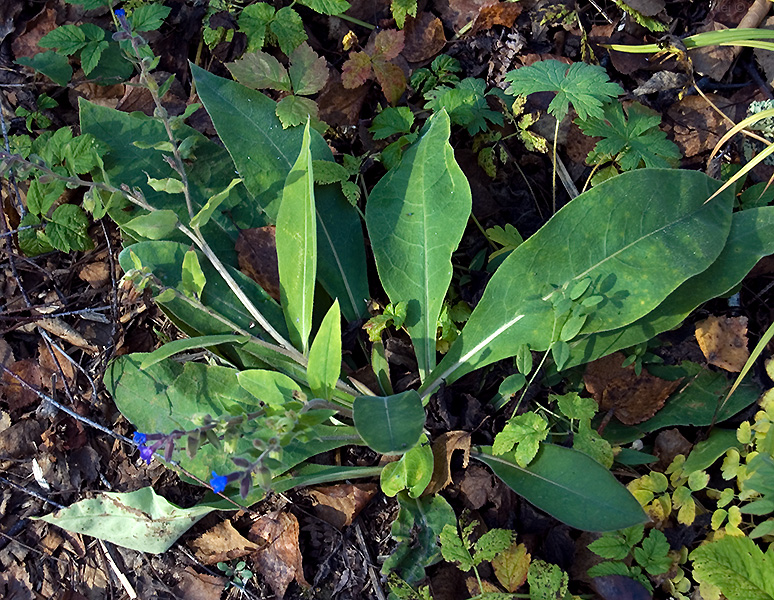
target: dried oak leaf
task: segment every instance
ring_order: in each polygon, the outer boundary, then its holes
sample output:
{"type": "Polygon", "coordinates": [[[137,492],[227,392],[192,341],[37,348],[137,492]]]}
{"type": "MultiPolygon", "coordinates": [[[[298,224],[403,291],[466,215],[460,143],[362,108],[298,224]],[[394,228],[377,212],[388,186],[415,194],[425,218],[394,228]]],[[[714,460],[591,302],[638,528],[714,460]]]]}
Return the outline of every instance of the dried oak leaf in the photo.
{"type": "Polygon", "coordinates": [[[315,502],[314,510],[318,516],[338,529],[351,525],[353,521],[378,491],[378,486],[374,484],[347,484],[320,486],[306,491],[315,502]]]}
{"type": "Polygon", "coordinates": [[[259,549],[260,545],[252,542],[242,536],[233,526],[230,521],[223,521],[205,532],[197,538],[188,543],[193,550],[196,556],[203,564],[210,565],[220,562],[225,562],[248,555],[259,549]]]}
{"type": "Polygon", "coordinates": [[[454,450],[461,450],[463,454],[463,468],[467,467],[469,459],[471,443],[471,436],[469,432],[461,431],[452,431],[443,434],[434,440],[432,448],[434,461],[433,474],[430,482],[425,490],[424,494],[434,494],[440,491],[450,484],[452,480],[450,465],[454,450]]]}
{"type": "Polygon", "coordinates": [[[404,30],[405,34],[405,45],[402,53],[405,59],[410,62],[420,62],[428,60],[440,52],[444,47],[446,40],[441,20],[428,12],[422,12],[415,18],[407,17],[404,30]]]}
{"type": "Polygon", "coordinates": [[[496,25],[502,26],[508,28],[512,28],[514,22],[522,12],[522,7],[521,3],[503,2],[496,3],[487,5],[482,8],[477,17],[471,30],[471,34],[490,29],[496,25]]]}
{"type": "Polygon", "coordinates": [[[643,369],[639,376],[635,373],[635,367],[631,365],[625,368],[621,366],[626,357],[622,353],[618,352],[592,362],[587,366],[584,376],[585,385],[599,405],[602,412],[613,411],[614,416],[624,424],[633,425],[647,420],[662,408],[668,397],[679,387],[681,380],[667,381],[654,376],[643,369]]]}
{"type": "Polygon", "coordinates": [[[744,317],[723,317],[712,316],[696,324],[696,338],[703,353],[709,364],[719,367],[730,372],[737,373],[741,371],[749,357],[749,351],[747,347],[747,327],[748,319],[744,317]]]}
{"type": "Polygon", "coordinates": [[[262,516],[252,526],[248,535],[250,539],[264,546],[252,554],[250,560],[256,569],[270,586],[277,598],[283,598],[289,584],[294,578],[301,586],[310,587],[304,578],[301,552],[298,544],[299,526],[297,519],[292,514],[276,511],[262,516]]]}
{"type": "Polygon", "coordinates": [[[280,302],[280,289],[276,243],[275,226],[266,226],[261,228],[248,229],[240,231],[235,247],[237,253],[239,266],[241,271],[260,285],[276,301],[280,302]]]}

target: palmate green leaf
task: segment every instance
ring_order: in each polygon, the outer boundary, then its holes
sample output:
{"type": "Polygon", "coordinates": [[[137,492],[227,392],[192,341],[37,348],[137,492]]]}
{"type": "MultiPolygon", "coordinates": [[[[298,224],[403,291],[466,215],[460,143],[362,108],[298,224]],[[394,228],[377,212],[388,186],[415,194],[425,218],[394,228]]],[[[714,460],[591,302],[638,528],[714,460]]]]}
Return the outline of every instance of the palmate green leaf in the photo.
{"type": "Polygon", "coordinates": [[[245,7],[242,11],[238,18],[238,23],[239,31],[245,34],[248,39],[247,52],[251,52],[259,50],[264,46],[266,35],[266,28],[275,16],[275,10],[270,4],[263,2],[256,2],[245,7]]]}
{"type": "Polygon", "coordinates": [[[355,399],[353,405],[353,418],[357,431],[370,448],[382,454],[402,454],[414,447],[418,442],[422,433],[425,421],[425,412],[418,394],[413,389],[398,394],[387,396],[360,396],[355,399]]]}
{"type": "Polygon", "coordinates": [[[443,380],[451,381],[472,370],[510,356],[524,343],[535,352],[550,347],[554,316],[550,302],[543,299],[556,285],[572,284],[588,277],[593,281],[586,294],[605,298],[588,317],[581,334],[622,328],[649,313],[683,282],[707,269],[719,255],[730,228],[733,193],[725,193],[706,201],[721,184],[698,172],[640,169],[620,175],[582,194],[565,206],[535,234],[513,251],[496,271],[462,333],[421,390],[431,390],[443,380]]]}
{"type": "Polygon", "coordinates": [[[382,140],[399,133],[410,133],[412,127],[414,122],[414,115],[409,107],[387,107],[374,117],[372,125],[368,130],[373,134],[374,140],[382,140]]]}
{"type": "Polygon", "coordinates": [[[556,96],[549,105],[548,111],[560,121],[566,116],[571,103],[581,120],[589,117],[604,118],[603,104],[623,94],[623,89],[617,84],[610,82],[605,70],[601,67],[580,62],[569,65],[553,59],[537,62],[530,66],[520,68],[505,75],[505,79],[510,85],[505,92],[515,95],[527,95],[537,92],[557,92],[556,96]]]}
{"type": "Polygon", "coordinates": [[[138,551],[159,554],[168,550],[177,539],[204,516],[216,509],[206,506],[196,506],[186,509],[178,507],[155,493],[151,487],[145,487],[135,491],[126,493],[101,492],[94,498],[83,500],[39,519],[72,532],[84,534],[138,551]]]}
{"type": "Polygon", "coordinates": [[[502,126],[503,122],[502,113],[490,109],[486,99],[485,83],[482,79],[474,78],[467,78],[457,83],[454,88],[441,87],[428,93],[426,108],[437,112],[443,108],[448,112],[452,123],[465,127],[470,135],[489,130],[489,122],[502,126]]]}
{"type": "Polygon", "coordinates": [[[416,17],[417,13],[417,0],[391,0],[391,11],[398,27],[402,29],[404,27],[406,18],[408,16],[416,17]]]}
{"type": "Polygon", "coordinates": [[[474,567],[474,562],[469,550],[460,536],[455,525],[445,525],[439,537],[441,545],[441,550],[444,560],[454,563],[461,571],[466,572],[470,571],[474,567]]]}
{"type": "Polygon", "coordinates": [[[729,234],[721,253],[708,269],[689,279],[668,296],[657,308],[626,327],[584,336],[570,343],[571,355],[567,367],[591,361],[621,349],[637,345],[677,326],[698,306],[710,299],[724,295],[736,286],[762,257],[774,253],[774,238],[769,233],[774,227],[774,207],[761,207],[734,213],[729,234]]]}
{"type": "Polygon", "coordinates": [[[312,156],[310,146],[310,125],[306,124],[300,153],[286,180],[276,226],[276,241],[281,301],[291,341],[305,356],[308,352],[312,321],[312,313],[317,262],[317,237],[312,156]]]}
{"type": "Polygon", "coordinates": [[[512,454],[494,456],[490,447],[480,447],[470,452],[472,457],[484,463],[514,491],[539,508],[572,527],[588,531],[613,531],[646,522],[647,518],[639,503],[619,481],[604,467],[586,455],[576,451],[551,444],[541,444],[537,457],[526,467],[520,467],[512,454]]]}
{"type": "MultiPolygon", "coordinates": [[[[285,180],[299,153],[303,134],[300,128],[284,129],[275,114],[276,104],[264,95],[232,81],[217,77],[193,65],[192,70],[200,97],[232,159],[238,170],[255,202],[244,202],[251,213],[261,212],[255,209],[256,201],[264,211],[270,223],[275,221],[285,180]]],[[[329,295],[340,300],[342,313],[348,321],[367,316],[367,301],[369,294],[362,228],[358,213],[346,200],[336,186],[326,186],[316,190],[318,246],[318,278],[329,295]]],[[[313,158],[332,160],[332,153],[323,138],[315,131],[310,131],[313,158]]]]}
{"type": "Polygon", "coordinates": [[[307,35],[300,15],[292,7],[283,7],[278,10],[269,24],[269,29],[276,38],[278,44],[281,51],[286,55],[290,55],[290,53],[302,43],[307,40],[307,35]]]}
{"type": "Polygon", "coordinates": [[[604,119],[592,118],[574,120],[587,136],[603,138],[595,146],[587,161],[590,164],[609,158],[614,158],[624,171],[638,168],[642,162],[647,168],[666,168],[673,165],[669,163],[681,157],[680,151],[675,144],[666,138],[666,134],[658,128],[662,118],[656,113],[638,103],[630,105],[625,115],[623,105],[617,102],[611,102],[604,107],[604,119]]]}
{"type": "Polygon", "coordinates": [[[341,328],[341,318],[338,300],[336,300],[324,318],[320,326],[310,349],[308,367],[308,380],[313,393],[318,397],[328,400],[332,399],[332,395],[341,371],[342,351],[341,328]]]}
{"type": "Polygon", "coordinates": [[[693,562],[692,576],[697,582],[709,584],[718,588],[728,600],[774,600],[774,550],[771,546],[765,554],[752,539],[745,537],[726,536],[710,543],[703,544],[688,556],[693,562]]]}
{"type": "Polygon", "coordinates": [[[672,558],[668,556],[670,550],[670,546],[664,534],[660,531],[656,529],[651,529],[648,535],[642,542],[641,546],[634,549],[634,557],[637,563],[651,575],[656,576],[667,572],[673,564],[672,558]]]}
{"type": "Polygon", "coordinates": [[[519,466],[523,467],[529,464],[538,452],[540,444],[547,436],[549,431],[548,424],[542,417],[532,411],[512,417],[496,436],[492,448],[493,454],[498,455],[508,453],[516,446],[513,455],[519,466]]]}
{"type": "Polygon", "coordinates": [[[422,136],[404,155],[400,165],[387,173],[373,189],[366,207],[366,221],[380,279],[392,303],[407,302],[407,315],[404,325],[411,335],[418,361],[420,376],[424,378],[435,365],[437,321],[452,275],[451,255],[459,243],[471,209],[471,197],[468,182],[455,160],[453,151],[449,143],[450,125],[448,115],[443,111],[430,118],[422,136]]]}

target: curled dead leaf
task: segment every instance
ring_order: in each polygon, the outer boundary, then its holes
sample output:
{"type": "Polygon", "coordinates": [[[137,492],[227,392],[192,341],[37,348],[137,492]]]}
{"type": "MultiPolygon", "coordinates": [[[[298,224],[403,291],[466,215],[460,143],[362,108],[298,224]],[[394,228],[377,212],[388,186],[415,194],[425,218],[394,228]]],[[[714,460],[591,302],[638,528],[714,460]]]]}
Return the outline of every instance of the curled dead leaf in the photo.
{"type": "Polygon", "coordinates": [[[463,454],[463,467],[467,467],[469,459],[471,443],[471,436],[469,432],[461,431],[452,431],[443,434],[434,440],[432,448],[434,463],[433,474],[430,482],[423,494],[435,494],[450,484],[452,480],[450,466],[452,456],[455,450],[461,450],[463,454]]]}
{"type": "Polygon", "coordinates": [[[719,367],[730,372],[737,373],[741,371],[749,357],[749,351],[747,347],[747,327],[748,319],[744,317],[723,317],[711,316],[704,320],[696,323],[696,338],[703,353],[709,364],[719,367]]]}
{"type": "Polygon", "coordinates": [[[266,515],[261,516],[252,526],[248,535],[250,539],[264,546],[252,554],[250,560],[257,571],[271,587],[277,598],[283,598],[289,584],[294,578],[301,586],[310,587],[303,576],[302,559],[298,541],[299,531],[299,525],[295,515],[283,512],[275,511],[266,515]]]}
{"type": "Polygon", "coordinates": [[[353,521],[378,491],[378,486],[372,483],[362,484],[351,484],[347,483],[330,486],[320,486],[306,491],[315,503],[314,510],[318,516],[339,529],[351,525],[353,521]]]}
{"type": "Polygon", "coordinates": [[[200,536],[189,543],[196,556],[203,564],[210,565],[246,556],[259,549],[260,545],[252,542],[242,536],[233,526],[230,521],[223,521],[205,532],[200,536]]]}

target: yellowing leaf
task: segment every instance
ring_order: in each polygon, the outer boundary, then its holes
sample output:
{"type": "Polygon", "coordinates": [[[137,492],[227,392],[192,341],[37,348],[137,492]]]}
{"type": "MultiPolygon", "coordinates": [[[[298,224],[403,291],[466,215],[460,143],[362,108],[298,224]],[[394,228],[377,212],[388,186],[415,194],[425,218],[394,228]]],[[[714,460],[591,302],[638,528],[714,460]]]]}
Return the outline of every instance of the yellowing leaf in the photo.
{"type": "Polygon", "coordinates": [[[513,593],[521,586],[525,583],[529,569],[531,558],[524,544],[519,544],[513,543],[511,547],[494,558],[491,562],[496,577],[498,581],[508,592],[513,593]]]}

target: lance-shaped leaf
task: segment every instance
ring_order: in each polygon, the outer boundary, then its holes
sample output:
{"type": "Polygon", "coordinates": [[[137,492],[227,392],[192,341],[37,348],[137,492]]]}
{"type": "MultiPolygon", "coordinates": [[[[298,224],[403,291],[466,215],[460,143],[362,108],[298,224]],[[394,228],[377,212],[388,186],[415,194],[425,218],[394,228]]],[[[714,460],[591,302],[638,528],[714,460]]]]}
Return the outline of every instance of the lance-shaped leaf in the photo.
{"type": "Polygon", "coordinates": [[[155,493],[151,487],[145,487],[133,492],[125,493],[100,492],[95,498],[82,500],[66,508],[45,516],[40,519],[69,531],[81,533],[138,551],[157,554],[165,552],[180,536],[204,516],[216,509],[206,506],[196,506],[186,509],[178,507],[155,493]]]}
{"type": "MultiPolygon", "coordinates": [[[[262,210],[271,224],[276,221],[285,180],[300,150],[302,139],[302,128],[283,128],[275,113],[277,104],[263,94],[232,81],[213,75],[192,64],[192,72],[200,98],[247,188],[254,198],[254,202],[244,202],[239,208],[245,216],[262,210]]],[[[367,316],[366,303],[369,295],[362,228],[356,209],[349,204],[342,194],[339,185],[320,186],[316,194],[318,233],[318,278],[331,297],[340,299],[342,313],[348,321],[367,316]]],[[[315,131],[310,131],[311,153],[315,159],[332,160],[332,153],[321,135],[315,131]]]]}
{"type": "Polygon", "coordinates": [[[422,433],[425,421],[425,414],[420,397],[415,390],[409,390],[398,394],[383,397],[369,396],[360,396],[355,399],[353,405],[353,416],[357,432],[374,451],[384,454],[403,454],[416,445],[422,433]]]}
{"type": "Polygon", "coordinates": [[[686,281],[673,292],[653,311],[623,328],[583,336],[570,344],[571,353],[567,367],[592,361],[621,349],[636,345],[677,326],[697,307],[708,300],[725,294],[736,286],[762,257],[774,253],[774,238],[770,234],[774,226],[774,207],[768,206],[745,210],[733,214],[731,228],[722,252],[709,268],[686,281]]]}
{"type": "Polygon", "coordinates": [[[308,372],[308,380],[313,393],[320,398],[331,400],[341,369],[342,352],[341,329],[341,318],[338,301],[335,301],[323,320],[311,346],[309,355],[308,372]]]}
{"type": "Polygon", "coordinates": [[[526,467],[520,467],[512,453],[494,457],[490,447],[480,447],[470,453],[472,457],[488,465],[497,476],[512,489],[531,503],[572,527],[588,531],[613,531],[642,523],[648,520],[639,503],[623,485],[603,466],[585,454],[568,448],[542,443],[535,459],[526,467]]]}
{"type": "Polygon", "coordinates": [[[435,365],[437,319],[452,276],[451,255],[459,243],[471,210],[471,195],[467,180],[456,162],[449,141],[450,127],[449,118],[444,110],[430,119],[422,136],[404,155],[400,165],[387,173],[372,190],[366,209],[366,221],[380,279],[392,303],[407,301],[407,316],[405,322],[415,348],[420,374],[424,378],[435,365]]]}
{"type": "Polygon", "coordinates": [[[312,156],[310,148],[309,123],[304,132],[301,151],[286,180],[276,226],[276,242],[279,272],[281,301],[291,342],[306,355],[312,323],[312,312],[317,260],[317,240],[312,156]]]}
{"type": "Polygon", "coordinates": [[[495,273],[461,335],[424,385],[424,390],[433,390],[443,379],[454,380],[464,373],[510,356],[524,343],[532,350],[545,350],[551,345],[554,314],[551,303],[545,297],[557,286],[569,285],[590,278],[592,282],[580,301],[590,296],[603,297],[587,318],[581,334],[618,329],[649,313],[683,282],[707,269],[720,254],[730,229],[733,193],[724,193],[707,202],[720,183],[700,173],[679,170],[641,169],[620,175],[582,194],[562,208],[543,228],[512,252],[495,273]]]}

